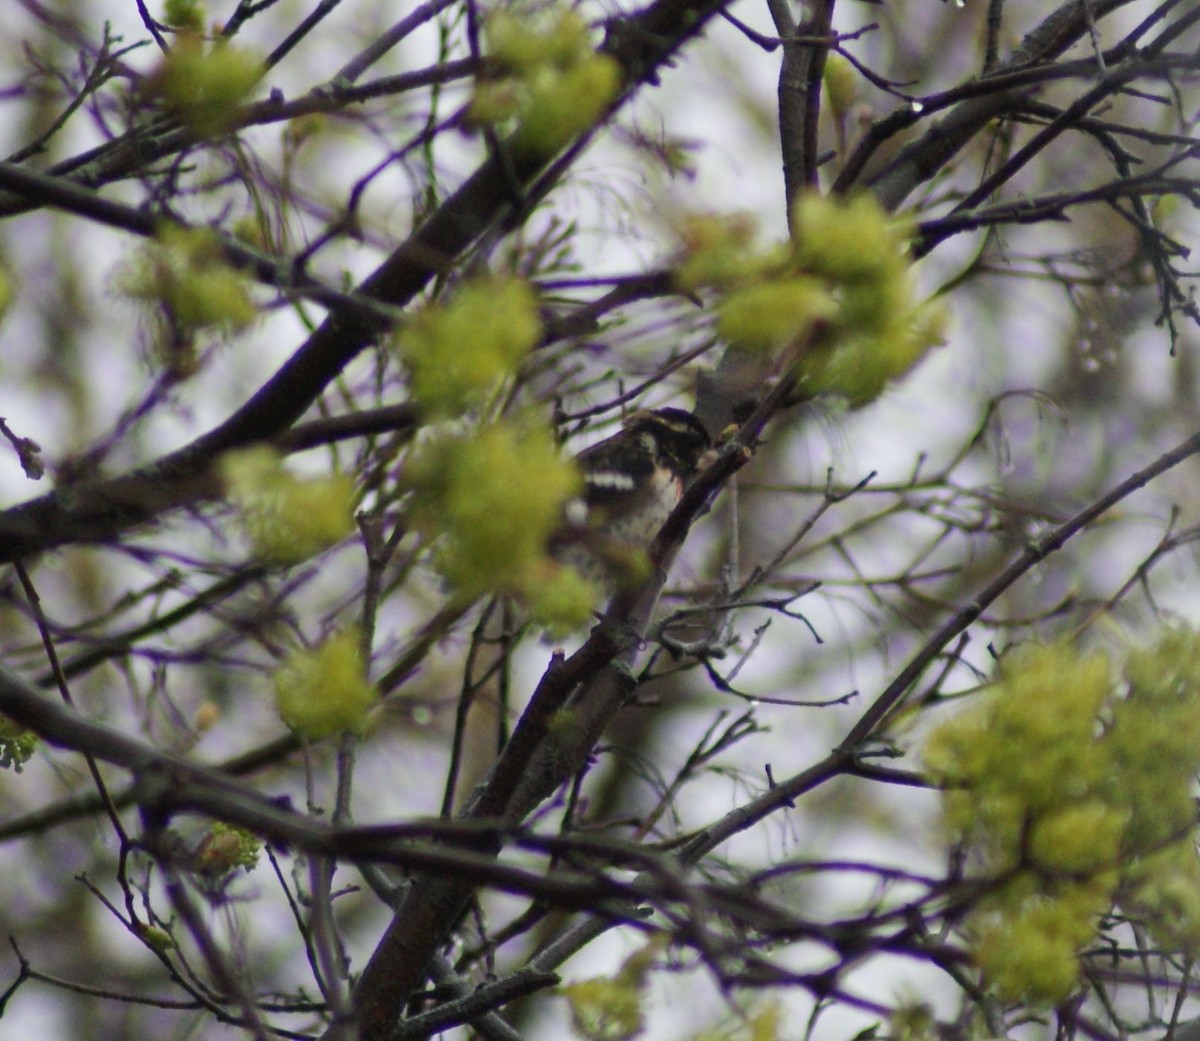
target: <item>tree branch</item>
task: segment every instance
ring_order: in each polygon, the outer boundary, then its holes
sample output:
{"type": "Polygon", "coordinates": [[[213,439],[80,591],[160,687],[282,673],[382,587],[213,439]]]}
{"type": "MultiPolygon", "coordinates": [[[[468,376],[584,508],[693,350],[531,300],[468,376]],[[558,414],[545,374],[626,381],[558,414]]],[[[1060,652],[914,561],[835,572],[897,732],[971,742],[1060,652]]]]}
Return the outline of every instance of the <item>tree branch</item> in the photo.
{"type": "MultiPolygon", "coordinates": [[[[963,101],[926,131],[922,137],[902,149],[896,157],[870,179],[869,185],[886,209],[895,210],[913,190],[943,168],[958,151],[992,120],[1006,113],[1024,96],[1023,91],[1002,90],[963,101]]],[[[1025,37],[1021,46],[1009,59],[998,66],[996,74],[1047,61],[1057,56],[1088,32],[1089,18],[1078,0],[1068,0],[1025,37]]],[[[1101,18],[1128,4],[1132,0],[1092,0],[1090,17],[1101,18]]],[[[844,189],[850,186],[839,179],[838,188],[844,189]]]]}
{"type": "Polygon", "coordinates": [[[813,39],[829,41],[835,0],[820,0],[812,5],[812,14],[796,28],[784,4],[770,5],[783,46],[783,52],[778,89],[779,119],[784,178],[785,202],[787,208],[789,228],[794,232],[791,213],[792,203],[800,192],[817,184],[819,114],[822,80],[829,43],[813,43],[813,39]]]}

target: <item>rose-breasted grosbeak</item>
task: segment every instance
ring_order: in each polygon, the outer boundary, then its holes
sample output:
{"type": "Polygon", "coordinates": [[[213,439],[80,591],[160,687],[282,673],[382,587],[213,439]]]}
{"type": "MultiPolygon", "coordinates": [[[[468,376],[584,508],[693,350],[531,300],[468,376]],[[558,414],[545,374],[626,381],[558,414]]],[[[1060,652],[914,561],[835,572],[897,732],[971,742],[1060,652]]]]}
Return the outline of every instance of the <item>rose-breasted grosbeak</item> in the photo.
{"type": "Polygon", "coordinates": [[[706,429],[694,415],[677,408],[636,411],[625,420],[621,431],[575,456],[585,481],[585,495],[579,511],[568,511],[569,526],[553,548],[555,558],[579,570],[586,578],[610,581],[629,565],[629,554],[647,548],[681,498],[685,486],[696,473],[712,442],[706,429]]]}

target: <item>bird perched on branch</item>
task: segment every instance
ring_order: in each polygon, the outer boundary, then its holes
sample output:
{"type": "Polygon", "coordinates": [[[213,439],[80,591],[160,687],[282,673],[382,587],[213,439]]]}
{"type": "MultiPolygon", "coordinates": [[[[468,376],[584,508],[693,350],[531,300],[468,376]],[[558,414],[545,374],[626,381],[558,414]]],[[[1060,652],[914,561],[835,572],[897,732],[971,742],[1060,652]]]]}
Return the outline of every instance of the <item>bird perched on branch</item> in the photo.
{"type": "Polygon", "coordinates": [[[625,419],[622,430],[575,456],[585,482],[584,498],[568,511],[568,523],[552,548],[555,558],[576,568],[587,578],[609,585],[636,571],[638,556],[652,541],[682,496],[684,488],[702,467],[703,458],[713,445],[705,426],[692,414],[676,407],[637,411],[625,419]]]}

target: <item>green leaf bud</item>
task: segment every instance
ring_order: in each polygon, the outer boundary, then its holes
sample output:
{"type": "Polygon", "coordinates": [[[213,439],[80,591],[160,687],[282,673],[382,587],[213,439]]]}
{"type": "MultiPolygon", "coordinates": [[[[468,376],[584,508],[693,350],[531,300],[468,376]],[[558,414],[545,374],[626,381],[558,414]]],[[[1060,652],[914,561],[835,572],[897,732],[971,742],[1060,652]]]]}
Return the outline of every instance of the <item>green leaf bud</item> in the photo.
{"type": "Polygon", "coordinates": [[[479,401],[501,379],[514,373],[539,339],[541,328],[536,299],[528,283],[520,279],[498,277],[464,283],[448,301],[427,307],[406,324],[397,336],[397,345],[411,376],[413,395],[433,414],[456,414],[479,401]]]}
{"type": "Polygon", "coordinates": [[[33,755],[40,741],[35,733],[21,726],[6,716],[0,715],[0,769],[12,768],[16,773],[20,773],[24,765],[33,755]]]}
{"type": "Polygon", "coordinates": [[[829,52],[826,57],[823,75],[823,82],[831,113],[837,119],[843,119],[857,100],[857,75],[851,63],[845,57],[835,52],[829,52]]]}
{"type": "Polygon", "coordinates": [[[526,104],[527,92],[520,82],[510,79],[482,82],[477,85],[470,101],[466,117],[469,125],[474,127],[495,125],[515,117],[522,111],[522,107],[526,104]]]}
{"type": "Polygon", "coordinates": [[[457,589],[469,597],[490,591],[522,592],[532,589],[546,575],[546,547],[551,534],[561,523],[564,502],[580,493],[582,481],[572,461],[562,459],[549,429],[537,422],[517,419],[484,426],[472,436],[443,437],[422,447],[404,475],[412,491],[413,523],[438,543],[439,566],[457,589]]]}
{"type": "Polygon", "coordinates": [[[1123,809],[1114,807],[1098,799],[1092,799],[1052,810],[1034,822],[1028,840],[1028,854],[1039,869],[1051,873],[1081,874],[1116,865],[1122,839],[1130,816],[1123,809]]]}
{"type": "Polygon", "coordinates": [[[589,1041],[630,1041],[644,1030],[642,998],[638,987],[629,985],[621,981],[596,978],[563,986],[560,991],[568,1000],[573,1025],[578,1034],[589,1041]]]}
{"type": "Polygon", "coordinates": [[[753,218],[745,214],[720,215],[702,214],[689,216],[677,229],[683,245],[683,257],[674,270],[674,282],[681,291],[690,292],[707,287],[729,288],[755,281],[766,273],[770,264],[778,269],[783,254],[770,256],[756,245],[757,227],[753,218]]]}
{"type": "Polygon", "coordinates": [[[147,87],[163,100],[168,109],[196,134],[206,137],[223,134],[235,125],[239,107],[259,83],[264,71],[261,61],[249,52],[222,42],[207,50],[203,41],[197,33],[186,33],[179,36],[175,47],[165,58],[160,66],[147,80],[147,87]]]}
{"type": "Polygon", "coordinates": [[[142,922],[137,921],[133,922],[133,931],[137,937],[151,949],[161,954],[167,953],[174,949],[176,945],[174,940],[166,930],[148,925],[142,922]]]}
{"type": "Polygon", "coordinates": [[[842,283],[877,279],[902,269],[906,264],[907,245],[911,235],[911,223],[890,217],[871,194],[861,194],[848,199],[830,198],[811,190],[801,194],[793,203],[793,222],[797,264],[804,270],[824,275],[842,283]]]}
{"type": "Polygon", "coordinates": [[[361,651],[361,635],[356,627],[349,627],[329,637],[316,648],[296,651],[272,676],[277,712],[288,727],[305,738],[316,740],[344,731],[361,734],[366,728],[370,711],[377,703],[378,693],[367,678],[361,651]]]}
{"type": "Polygon", "coordinates": [[[304,561],[341,541],[354,530],[353,516],[355,499],[353,481],[346,475],[338,474],[308,479],[297,478],[284,470],[279,453],[267,446],[257,446],[224,454],[218,468],[229,496],[240,509],[244,526],[257,555],[267,561],[278,564],[294,564],[304,561]]]}
{"type": "Polygon", "coordinates": [[[577,135],[593,125],[617,95],[622,83],[621,67],[608,54],[594,54],[581,63],[566,69],[559,69],[549,66],[541,68],[528,80],[530,94],[524,115],[511,140],[511,146],[516,150],[548,157],[558,152],[577,135]]]}
{"type": "MultiPolygon", "coordinates": [[[[543,570],[536,580],[524,582],[523,597],[530,610],[533,621],[544,627],[548,635],[556,636],[574,632],[587,623],[599,599],[600,591],[574,568],[547,560],[543,570]]],[[[537,573],[531,568],[531,576],[537,573]]]]}
{"type": "Polygon", "coordinates": [[[503,71],[518,75],[528,74],[545,65],[565,69],[583,63],[591,53],[588,27],[583,18],[574,10],[561,10],[546,18],[522,16],[508,10],[497,10],[488,16],[484,25],[485,49],[488,56],[503,71]]]}
{"type": "Polygon", "coordinates": [[[119,289],[130,297],[161,307],[164,319],[174,328],[186,332],[211,329],[227,333],[244,329],[256,319],[257,311],[249,295],[249,280],[225,261],[219,239],[213,230],[205,228],[186,229],[169,223],[162,225],[154,241],[148,244],[118,272],[116,281],[119,289]]]}
{"type": "Polygon", "coordinates": [[[718,305],[717,332],[730,342],[743,346],[769,350],[776,350],[804,336],[815,324],[836,314],[839,306],[821,281],[813,278],[798,276],[786,280],[766,281],[733,291],[718,305]]]}
{"type": "Polygon", "coordinates": [[[1200,952],[1200,856],[1190,838],[1173,843],[1140,860],[1121,903],[1130,915],[1142,919],[1158,942],[1168,949],[1193,956],[1200,952]]]}
{"type": "Polygon", "coordinates": [[[260,839],[247,830],[218,821],[212,824],[208,833],[201,842],[196,854],[197,867],[204,874],[217,877],[226,875],[240,867],[248,871],[257,866],[262,845],[260,839]]]}

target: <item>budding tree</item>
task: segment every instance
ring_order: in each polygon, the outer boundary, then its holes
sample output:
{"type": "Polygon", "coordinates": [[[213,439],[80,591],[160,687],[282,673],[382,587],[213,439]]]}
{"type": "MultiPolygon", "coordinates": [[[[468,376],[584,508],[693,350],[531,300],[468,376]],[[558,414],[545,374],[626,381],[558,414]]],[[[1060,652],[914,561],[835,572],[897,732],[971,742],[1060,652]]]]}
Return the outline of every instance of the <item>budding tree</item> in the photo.
{"type": "Polygon", "coordinates": [[[402,10],[361,0],[44,4],[23,0],[9,13],[0,216],[4,357],[0,759],[7,858],[0,907],[12,951],[0,982],[0,1017],[67,1036],[431,1037],[930,1038],[1009,1036],[1191,1038],[1200,899],[1193,786],[1200,764],[1200,638],[1195,631],[1196,281],[1200,9],[1174,0],[1068,0],[1036,10],[1007,3],[659,0],[621,5],[434,0],[402,10]],[[641,408],[690,411],[712,443],[648,548],[616,542],[580,506],[588,478],[573,457],[641,408]],[[603,566],[581,571],[575,542],[603,566]]]}

